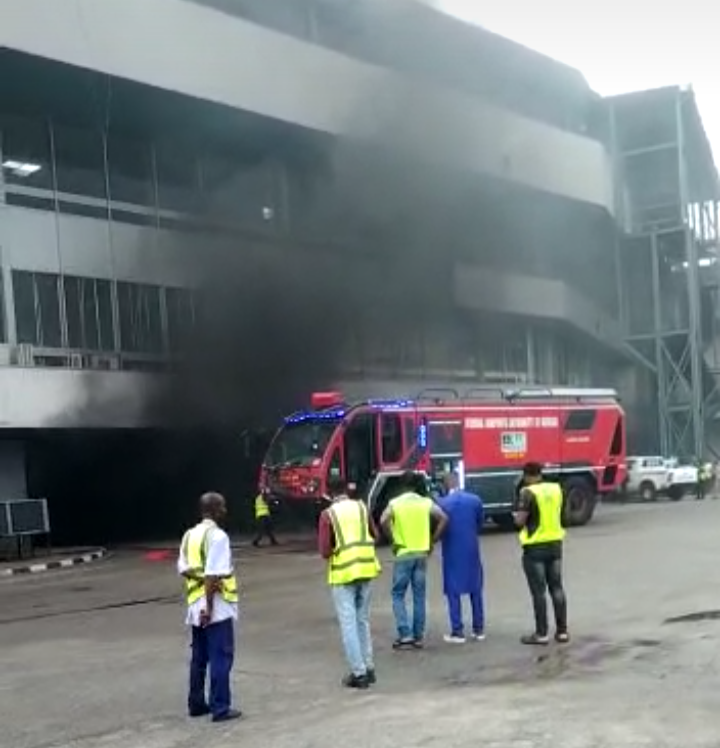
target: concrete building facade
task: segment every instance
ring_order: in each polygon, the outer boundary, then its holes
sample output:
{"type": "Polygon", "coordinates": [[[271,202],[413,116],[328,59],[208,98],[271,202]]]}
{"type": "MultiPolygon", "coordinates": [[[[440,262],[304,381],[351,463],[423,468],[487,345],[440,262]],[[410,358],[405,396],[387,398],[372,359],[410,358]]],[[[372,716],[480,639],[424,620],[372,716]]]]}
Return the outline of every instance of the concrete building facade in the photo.
{"type": "Polygon", "coordinates": [[[603,103],[575,71],[411,0],[393,3],[266,0],[156,0],[150,4],[137,0],[8,0],[0,10],[0,136],[1,390],[0,423],[11,428],[151,425],[143,408],[144,395],[172,364],[186,335],[202,313],[203,257],[232,256],[234,273],[289,267],[321,288],[324,279],[347,277],[366,291],[346,338],[342,372],[354,377],[447,377],[568,384],[616,384],[638,360],[620,325],[615,180],[603,103]],[[414,309],[412,323],[383,302],[405,290],[414,309]],[[101,410],[86,406],[89,392],[115,405],[101,410]]]}

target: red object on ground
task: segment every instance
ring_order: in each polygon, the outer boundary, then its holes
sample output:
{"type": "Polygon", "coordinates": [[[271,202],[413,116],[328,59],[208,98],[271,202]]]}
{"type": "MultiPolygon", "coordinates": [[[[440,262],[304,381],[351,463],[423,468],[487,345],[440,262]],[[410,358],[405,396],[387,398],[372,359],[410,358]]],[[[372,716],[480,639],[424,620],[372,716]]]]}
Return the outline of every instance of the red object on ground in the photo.
{"type": "Polygon", "coordinates": [[[153,550],[148,552],[144,556],[145,560],[152,562],[163,561],[168,560],[171,556],[171,552],[168,550],[153,550]]]}

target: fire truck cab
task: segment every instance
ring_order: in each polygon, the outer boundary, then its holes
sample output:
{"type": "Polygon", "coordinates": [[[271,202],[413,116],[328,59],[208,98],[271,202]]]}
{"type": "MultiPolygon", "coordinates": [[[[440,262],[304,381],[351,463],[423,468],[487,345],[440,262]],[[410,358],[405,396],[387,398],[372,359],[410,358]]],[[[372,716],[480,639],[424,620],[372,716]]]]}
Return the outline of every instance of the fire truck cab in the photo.
{"type": "Polygon", "coordinates": [[[430,388],[409,399],[367,399],[350,403],[338,392],[314,393],[311,408],[288,416],[270,445],[261,469],[260,486],[275,500],[297,512],[316,510],[324,502],[328,480],[338,475],[351,482],[377,518],[395,492],[397,478],[408,469],[422,475],[432,482],[444,472],[456,470],[463,485],[482,496],[487,516],[502,526],[512,527],[512,511],[524,462],[532,460],[544,465],[548,479],[560,481],[566,493],[566,524],[583,525],[591,519],[599,496],[614,491],[625,480],[625,442],[624,415],[614,390],[528,387],[509,389],[473,386],[462,393],[454,388],[430,388]]]}

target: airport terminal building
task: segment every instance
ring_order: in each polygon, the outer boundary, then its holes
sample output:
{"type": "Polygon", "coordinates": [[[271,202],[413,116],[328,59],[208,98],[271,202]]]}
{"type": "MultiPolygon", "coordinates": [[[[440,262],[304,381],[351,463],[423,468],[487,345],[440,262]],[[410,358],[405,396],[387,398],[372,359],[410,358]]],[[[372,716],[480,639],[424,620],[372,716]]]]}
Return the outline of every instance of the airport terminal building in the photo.
{"type": "Polygon", "coordinates": [[[310,297],[336,278],[353,290],[356,312],[343,330],[342,375],[362,379],[436,379],[616,386],[642,418],[628,430],[638,449],[694,449],[703,444],[714,398],[717,176],[691,91],[676,88],[602,100],[573,69],[414,0],[341,2],[330,0],[7,0],[0,9],[0,424],[14,433],[14,461],[37,429],[160,427],[143,403],[148,388],[171,371],[204,310],[216,258],[223,258],[220,273],[251,284],[282,271],[302,280],[310,297]]]}

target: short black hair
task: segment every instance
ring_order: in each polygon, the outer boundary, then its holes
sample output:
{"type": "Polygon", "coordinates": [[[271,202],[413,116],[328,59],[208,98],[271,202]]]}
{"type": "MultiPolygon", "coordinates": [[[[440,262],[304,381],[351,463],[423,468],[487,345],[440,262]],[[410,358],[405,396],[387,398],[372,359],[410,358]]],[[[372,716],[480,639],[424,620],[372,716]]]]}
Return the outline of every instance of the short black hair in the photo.
{"type": "Polygon", "coordinates": [[[347,493],[347,483],[345,479],[341,477],[333,477],[328,480],[328,492],[331,497],[336,497],[347,493]]]}
{"type": "Polygon", "coordinates": [[[523,468],[523,475],[527,477],[535,478],[536,477],[542,477],[543,471],[543,466],[538,462],[527,462],[523,468]]]}
{"type": "Polygon", "coordinates": [[[405,490],[411,491],[415,491],[417,488],[417,474],[410,470],[406,470],[408,471],[403,472],[398,481],[400,487],[405,490]]]}

